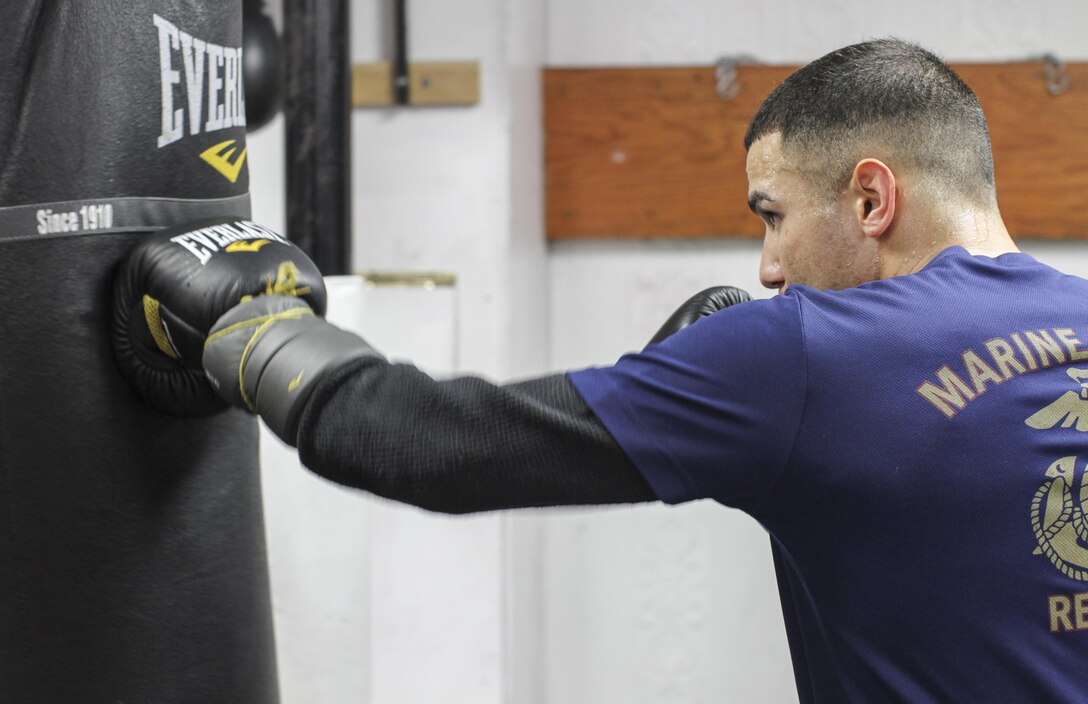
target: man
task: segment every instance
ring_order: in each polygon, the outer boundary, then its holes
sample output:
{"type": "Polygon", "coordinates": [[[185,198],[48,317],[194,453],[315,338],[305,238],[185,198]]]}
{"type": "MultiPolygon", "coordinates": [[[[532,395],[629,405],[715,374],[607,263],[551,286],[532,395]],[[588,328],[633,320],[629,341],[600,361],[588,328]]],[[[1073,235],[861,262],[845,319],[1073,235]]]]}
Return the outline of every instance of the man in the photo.
{"type": "Polygon", "coordinates": [[[469,377],[436,383],[410,366],[388,364],[360,339],[326,324],[294,297],[261,297],[227,312],[208,337],[203,360],[208,376],[226,400],[259,412],[314,471],[333,480],[435,510],[458,512],[537,505],[711,498],[754,515],[770,532],[801,702],[1073,701],[1088,691],[1088,522],[1085,518],[1088,411],[1088,282],[1061,274],[1016,251],[998,213],[987,124],[972,91],[934,55],[903,41],[881,40],[845,47],[800,69],[767,97],[746,134],[750,205],[766,226],[760,279],[782,295],[725,308],[613,365],[502,386],[469,377]]]}

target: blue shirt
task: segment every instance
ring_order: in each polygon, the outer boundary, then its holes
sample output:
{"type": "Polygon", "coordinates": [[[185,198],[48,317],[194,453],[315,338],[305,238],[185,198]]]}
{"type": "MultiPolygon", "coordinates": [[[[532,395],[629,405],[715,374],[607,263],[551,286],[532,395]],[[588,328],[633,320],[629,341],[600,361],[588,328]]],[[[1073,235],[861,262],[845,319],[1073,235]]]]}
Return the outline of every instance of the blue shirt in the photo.
{"type": "Polygon", "coordinates": [[[1021,253],[982,258],[957,247],[943,251],[920,272],[836,292],[793,286],[784,295],[723,310],[610,367],[572,372],[569,378],[664,502],[709,498],[750,513],[769,531],[801,702],[1067,702],[1088,700],[1088,300],[1088,281],[1058,272],[1021,253]]]}

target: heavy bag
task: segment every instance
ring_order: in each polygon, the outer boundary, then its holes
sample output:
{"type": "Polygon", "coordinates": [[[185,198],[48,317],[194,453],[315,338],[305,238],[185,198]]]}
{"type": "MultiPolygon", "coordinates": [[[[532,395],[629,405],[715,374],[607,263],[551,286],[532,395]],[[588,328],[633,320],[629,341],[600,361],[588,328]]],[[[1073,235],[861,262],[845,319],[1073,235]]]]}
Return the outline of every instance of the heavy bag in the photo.
{"type": "Polygon", "coordinates": [[[0,4],[0,375],[0,701],[61,703],[273,703],[278,699],[257,455],[257,421],[239,411],[226,411],[203,418],[179,418],[146,405],[125,382],[111,355],[109,307],[113,270],[134,243],[150,231],[200,217],[249,216],[241,45],[241,0],[101,0],[94,2],[19,1],[0,4]]]}

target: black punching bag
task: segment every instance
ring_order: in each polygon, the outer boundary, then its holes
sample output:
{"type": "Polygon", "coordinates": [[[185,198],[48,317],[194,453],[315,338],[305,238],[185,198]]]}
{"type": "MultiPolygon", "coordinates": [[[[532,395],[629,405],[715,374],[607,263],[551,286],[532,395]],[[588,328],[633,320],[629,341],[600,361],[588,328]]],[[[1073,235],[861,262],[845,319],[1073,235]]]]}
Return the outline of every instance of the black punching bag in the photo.
{"type": "Polygon", "coordinates": [[[241,0],[96,0],[92,2],[21,1],[0,3],[0,702],[61,704],[266,704],[278,700],[254,419],[231,410],[203,418],[175,418],[144,405],[124,381],[112,358],[109,335],[111,279],[117,263],[144,233],[181,222],[216,215],[249,216],[241,55],[241,0]]]}

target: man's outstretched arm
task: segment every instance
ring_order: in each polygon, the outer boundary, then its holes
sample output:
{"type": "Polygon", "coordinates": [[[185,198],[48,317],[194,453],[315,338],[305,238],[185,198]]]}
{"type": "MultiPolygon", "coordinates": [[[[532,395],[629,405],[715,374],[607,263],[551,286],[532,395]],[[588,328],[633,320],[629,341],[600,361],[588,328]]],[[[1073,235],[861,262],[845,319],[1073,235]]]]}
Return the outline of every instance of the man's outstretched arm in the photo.
{"type": "MultiPolygon", "coordinates": [[[[251,223],[230,223],[214,220],[146,236],[131,253],[115,279],[113,339],[119,366],[145,399],[159,409],[181,415],[216,413],[223,401],[258,414],[279,437],[299,449],[304,463],[317,473],[338,482],[432,510],[458,513],[520,507],[654,501],[656,494],[564,374],[500,386],[472,376],[437,382],[412,366],[389,363],[359,337],[323,321],[325,290],[316,266],[291,242],[251,223]],[[207,242],[215,251],[198,249],[193,241],[207,242]]],[[[736,289],[720,287],[699,293],[676,312],[651,342],[658,342],[689,323],[748,297],[736,289]]]]}
{"type": "Polygon", "coordinates": [[[562,373],[518,383],[499,385],[472,376],[437,382],[411,365],[390,364],[382,360],[362,360],[339,367],[322,382],[301,417],[297,437],[301,461],[315,472],[334,481],[431,510],[458,513],[522,507],[643,502],[657,498],[647,483],[562,373]]]}
{"type": "MultiPolygon", "coordinates": [[[[496,384],[471,376],[438,382],[411,365],[389,363],[360,338],[314,316],[304,302],[289,297],[263,296],[236,307],[214,325],[205,347],[204,366],[211,382],[229,403],[256,411],[280,438],[299,448],[301,459],[311,470],[334,481],[431,510],[458,513],[525,507],[642,502],[657,498],[648,484],[563,373],[517,383],[496,384]]],[[[653,338],[656,342],[703,316],[748,297],[742,292],[721,287],[692,297],[653,338]]]]}

